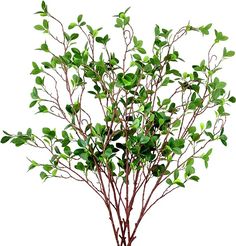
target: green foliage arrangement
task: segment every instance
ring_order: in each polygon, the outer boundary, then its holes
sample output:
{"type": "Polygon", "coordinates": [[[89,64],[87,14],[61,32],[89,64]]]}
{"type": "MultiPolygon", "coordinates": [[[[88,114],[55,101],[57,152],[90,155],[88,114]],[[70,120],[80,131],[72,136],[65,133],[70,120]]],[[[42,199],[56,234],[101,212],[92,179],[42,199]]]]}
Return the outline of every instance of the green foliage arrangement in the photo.
{"type": "Polygon", "coordinates": [[[9,141],[17,146],[27,145],[48,151],[49,159],[47,164],[30,159],[29,170],[36,168],[41,169],[40,176],[44,181],[51,178],[69,178],[86,183],[103,201],[108,211],[117,246],[132,246],[135,239],[137,230],[144,216],[157,202],[175,189],[185,187],[188,181],[199,181],[196,162],[203,162],[207,169],[212,149],[207,146],[214,141],[221,141],[223,145],[227,146],[227,137],[224,132],[228,104],[236,101],[225,88],[226,84],[217,75],[224,61],[236,53],[224,47],[217,57],[214,52],[215,48],[228,39],[223,33],[216,30],[212,33],[212,24],[195,27],[189,24],[181,28],[176,32],[156,26],[154,30],[154,41],[150,51],[146,50],[141,39],[135,36],[127,10],[115,16],[116,21],[115,26],[122,36],[120,50],[125,47],[121,58],[109,50],[110,36],[101,34],[102,28],[93,28],[84,21],[82,14],[66,28],[63,23],[51,14],[46,4],[42,1],[42,9],[36,13],[43,17],[42,23],[35,26],[35,29],[45,34],[52,44],[45,42],[38,48],[48,56],[47,61],[32,63],[33,68],[31,73],[35,78],[35,85],[32,90],[30,108],[36,108],[37,113],[54,116],[65,122],[65,128],[60,130],[44,127],[41,135],[34,134],[30,128],[24,133],[10,134],[5,131],[1,142],[5,143],[9,141]],[[212,43],[205,58],[186,72],[176,68],[183,60],[174,45],[192,32],[205,36],[212,35],[212,43]],[[90,112],[93,104],[101,108],[99,122],[90,112]],[[53,33],[53,25],[60,27],[60,33],[53,33]],[[134,209],[138,218],[132,217],[134,209]],[[84,95],[91,99],[83,100],[84,95]],[[59,50],[57,55],[54,50],[59,50]]]}

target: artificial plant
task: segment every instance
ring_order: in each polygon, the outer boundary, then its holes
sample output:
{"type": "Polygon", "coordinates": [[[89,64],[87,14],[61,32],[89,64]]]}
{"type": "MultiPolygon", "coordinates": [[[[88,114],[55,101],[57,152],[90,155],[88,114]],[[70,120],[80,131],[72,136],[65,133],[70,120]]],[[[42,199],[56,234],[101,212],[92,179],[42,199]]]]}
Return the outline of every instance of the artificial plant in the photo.
{"type": "Polygon", "coordinates": [[[234,55],[233,51],[223,48],[217,56],[214,49],[229,38],[215,29],[211,37],[212,42],[204,59],[187,71],[177,68],[184,62],[174,45],[192,32],[197,32],[202,36],[210,35],[212,28],[211,24],[195,27],[189,24],[180,28],[177,32],[155,25],[153,46],[146,50],[141,39],[135,35],[127,10],[116,15],[115,26],[121,37],[118,55],[109,49],[110,38],[108,34],[102,34],[102,28],[95,28],[87,24],[81,15],[67,27],[49,11],[46,3],[42,2],[42,9],[36,13],[43,17],[42,23],[34,27],[48,39],[37,49],[45,53],[47,60],[34,62],[31,74],[35,77],[35,85],[32,90],[30,108],[35,108],[37,113],[53,116],[64,123],[64,129],[53,129],[44,126],[41,134],[35,134],[30,128],[24,133],[10,134],[5,131],[1,142],[5,143],[9,141],[17,146],[28,145],[48,152],[49,160],[45,163],[30,159],[29,170],[36,168],[41,169],[40,176],[44,181],[51,178],[69,178],[86,183],[103,201],[107,209],[117,246],[129,246],[133,245],[139,225],[145,215],[157,202],[175,189],[185,187],[188,181],[198,181],[197,168],[201,161],[207,168],[212,149],[208,147],[211,142],[219,140],[227,146],[227,137],[224,132],[227,115],[227,107],[230,102],[234,103],[236,99],[225,90],[226,84],[216,75],[222,67],[223,61],[234,55]],[[100,118],[94,117],[93,110],[100,106],[100,118]],[[60,33],[54,33],[54,25],[60,28],[60,33]],[[137,217],[132,216],[134,210],[137,217]]]}

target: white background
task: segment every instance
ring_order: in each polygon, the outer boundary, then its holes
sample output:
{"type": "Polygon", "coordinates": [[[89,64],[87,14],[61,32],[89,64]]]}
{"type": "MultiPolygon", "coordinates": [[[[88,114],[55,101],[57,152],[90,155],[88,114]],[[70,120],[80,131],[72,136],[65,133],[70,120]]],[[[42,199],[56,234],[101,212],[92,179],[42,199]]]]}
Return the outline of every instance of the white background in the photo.
{"type": "MultiPolygon", "coordinates": [[[[57,180],[42,183],[36,171],[26,174],[27,164],[26,156],[34,156],[38,154],[25,147],[16,149],[13,145],[0,145],[0,152],[1,156],[0,163],[0,246],[14,246],[18,245],[31,246],[55,246],[84,246],[101,245],[110,246],[115,245],[112,232],[105,207],[85,185],[71,181],[57,180]]],[[[208,170],[202,170],[200,182],[187,185],[187,189],[181,189],[162,200],[144,220],[138,232],[138,238],[134,246],[153,245],[170,246],[197,246],[201,245],[218,246],[236,246],[236,197],[235,128],[236,122],[235,105],[230,110],[232,115],[228,121],[226,133],[229,137],[229,148],[225,147],[219,143],[215,146],[208,170]]],[[[38,17],[32,14],[39,9],[40,2],[29,0],[14,1],[8,0],[1,3],[0,26],[0,69],[1,73],[0,82],[0,110],[1,114],[0,128],[13,132],[26,129],[31,126],[36,129],[56,123],[52,121],[48,122],[47,116],[36,116],[28,107],[30,100],[29,94],[34,84],[34,79],[29,75],[32,60],[37,60],[37,52],[33,50],[45,40],[32,27],[38,23],[38,17]]],[[[81,1],[77,0],[57,1],[47,0],[49,8],[66,23],[76,20],[77,15],[83,13],[90,24],[96,27],[103,26],[109,33],[113,27],[114,20],[113,15],[131,6],[132,22],[138,37],[143,38],[148,45],[152,37],[155,23],[165,27],[176,28],[183,26],[190,20],[193,25],[199,26],[203,24],[213,23],[214,27],[230,37],[227,47],[236,50],[236,31],[235,27],[236,19],[234,1],[208,1],[204,0],[192,1],[152,1],[148,0],[142,1],[119,0],[81,1]]],[[[221,75],[224,81],[227,81],[232,93],[236,94],[235,77],[236,59],[234,58],[224,64],[225,68],[221,75]]],[[[204,45],[195,41],[194,45],[186,43],[184,47],[189,62],[199,61],[198,57],[204,45]]],[[[116,48],[119,50],[119,41],[116,48]]]]}

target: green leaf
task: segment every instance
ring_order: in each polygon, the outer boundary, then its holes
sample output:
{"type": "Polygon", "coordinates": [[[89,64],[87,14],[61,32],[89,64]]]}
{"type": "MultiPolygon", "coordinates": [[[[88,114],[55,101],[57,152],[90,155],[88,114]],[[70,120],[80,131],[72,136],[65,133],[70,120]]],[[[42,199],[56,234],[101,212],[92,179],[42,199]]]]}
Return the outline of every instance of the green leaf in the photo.
{"type": "Polygon", "coordinates": [[[227,50],[225,47],[223,51],[223,56],[224,58],[233,57],[235,55],[235,51],[227,51],[227,50]]]}
{"type": "Polygon", "coordinates": [[[170,82],[171,84],[171,81],[169,77],[166,77],[162,83],[161,85],[163,86],[167,86],[170,82]]]}
{"type": "Polygon", "coordinates": [[[173,185],[173,183],[171,179],[169,177],[166,181],[167,184],[169,185],[173,185]]]}
{"type": "Polygon", "coordinates": [[[31,137],[32,135],[32,129],[30,128],[28,128],[26,134],[27,136],[31,137]]]}
{"type": "Polygon", "coordinates": [[[40,105],[38,108],[40,113],[44,113],[48,112],[48,108],[44,105],[40,105]]]}
{"type": "Polygon", "coordinates": [[[223,89],[226,85],[226,83],[224,82],[219,82],[216,84],[216,88],[219,89],[223,89]]]}
{"type": "Polygon", "coordinates": [[[41,31],[45,31],[45,28],[41,25],[36,25],[33,27],[37,30],[41,31]]]}
{"type": "Polygon", "coordinates": [[[220,141],[221,141],[223,145],[227,146],[227,136],[223,134],[220,136],[220,141]]]}
{"type": "Polygon", "coordinates": [[[174,172],[174,180],[178,179],[179,175],[179,170],[177,168],[174,172]]]}
{"type": "Polygon", "coordinates": [[[32,63],[33,69],[31,73],[32,75],[36,75],[40,73],[41,73],[42,70],[38,67],[37,63],[33,62],[32,63]]]}
{"type": "Polygon", "coordinates": [[[73,110],[71,106],[72,105],[67,104],[69,105],[66,105],[66,111],[70,114],[74,114],[73,110]]]}
{"type": "Polygon", "coordinates": [[[96,39],[96,42],[103,44],[104,44],[104,41],[102,37],[96,37],[95,41],[96,39]]]}
{"type": "Polygon", "coordinates": [[[212,123],[209,119],[209,121],[207,121],[206,125],[206,129],[208,129],[212,127],[212,123]]]}
{"type": "Polygon", "coordinates": [[[13,136],[4,136],[3,138],[2,136],[1,143],[3,144],[9,141],[12,137],[13,136]]]}
{"type": "MultiPolygon", "coordinates": [[[[60,156],[60,158],[63,158],[64,160],[68,160],[68,156],[65,154],[61,153],[60,156]]],[[[81,158],[82,158],[82,157],[81,156],[81,158]]]]}
{"type": "Polygon", "coordinates": [[[56,134],[55,130],[50,130],[50,129],[46,127],[42,129],[42,131],[45,135],[45,136],[51,140],[54,138],[55,138],[56,134]]]}
{"type": "Polygon", "coordinates": [[[108,158],[112,155],[112,149],[111,148],[107,148],[105,151],[105,155],[107,159],[108,158]]]}
{"type": "Polygon", "coordinates": [[[195,159],[192,158],[188,159],[187,164],[188,165],[193,165],[194,164],[194,160],[195,159]]]}
{"type": "Polygon", "coordinates": [[[47,20],[45,18],[43,21],[43,27],[47,30],[49,28],[49,24],[47,20]]]}
{"type": "Polygon", "coordinates": [[[210,137],[212,141],[213,139],[214,141],[214,135],[210,132],[205,131],[204,134],[205,132],[206,136],[210,137]]]}
{"type": "Polygon", "coordinates": [[[44,68],[48,69],[53,67],[52,66],[50,62],[42,62],[42,65],[44,65],[44,68]]]}
{"type": "Polygon", "coordinates": [[[131,128],[136,129],[138,129],[140,127],[140,123],[141,123],[139,118],[136,118],[133,123],[131,127],[131,128]]]}
{"type": "Polygon", "coordinates": [[[178,184],[177,185],[184,188],[185,187],[184,183],[181,182],[181,180],[177,179],[174,181],[174,184],[178,184]]]}
{"type": "Polygon", "coordinates": [[[87,29],[89,30],[90,34],[93,34],[94,30],[93,29],[90,25],[87,25],[87,29]]]}
{"type": "Polygon", "coordinates": [[[178,139],[177,138],[174,142],[174,145],[175,147],[184,148],[185,140],[182,138],[178,139]]]}
{"type": "Polygon", "coordinates": [[[228,37],[222,34],[224,33],[220,32],[217,32],[219,31],[215,30],[215,35],[216,39],[215,37],[215,43],[217,43],[221,41],[225,41],[228,40],[228,37]]]}
{"type": "Polygon", "coordinates": [[[168,98],[167,98],[163,100],[162,105],[167,105],[172,101],[168,98]]]}
{"type": "Polygon", "coordinates": [[[42,131],[45,135],[49,135],[51,131],[50,128],[45,127],[45,128],[42,129],[42,131]]]}
{"type": "Polygon", "coordinates": [[[86,146],[86,141],[85,141],[82,139],[78,139],[78,141],[77,142],[79,146],[85,148],[86,146]]]}
{"type": "Polygon", "coordinates": [[[85,23],[84,21],[80,23],[79,26],[81,27],[85,25],[86,25],[86,21],[85,23]]]}
{"type": "Polygon", "coordinates": [[[36,101],[32,101],[29,106],[31,108],[35,106],[37,102],[37,99],[36,101]]]}
{"type": "Polygon", "coordinates": [[[204,123],[200,123],[200,127],[202,131],[205,127],[204,123]]]}
{"type": "Polygon", "coordinates": [[[85,150],[83,149],[77,149],[74,151],[74,155],[77,156],[78,155],[79,156],[83,153],[85,153],[85,150]]]}
{"type": "Polygon", "coordinates": [[[116,23],[115,27],[119,28],[123,28],[123,26],[124,24],[122,19],[118,18],[116,19],[116,23]]]}
{"type": "MultiPolygon", "coordinates": [[[[68,33],[64,32],[64,36],[66,40],[66,41],[70,41],[70,35],[68,33]]],[[[68,62],[67,63],[68,59],[67,60],[65,56],[60,57],[63,58],[64,58],[63,61],[64,62],[67,64],[68,62]]]]}
{"type": "Polygon", "coordinates": [[[110,64],[114,66],[118,64],[118,61],[115,59],[111,59],[110,62],[110,64]]]}
{"type": "Polygon", "coordinates": [[[42,180],[46,180],[48,177],[48,176],[45,172],[41,172],[40,175],[40,176],[42,180]]]}
{"type": "Polygon", "coordinates": [[[95,129],[98,136],[102,136],[104,134],[105,126],[100,124],[101,123],[97,123],[95,126],[95,129]]]}
{"type": "Polygon", "coordinates": [[[147,56],[144,56],[143,61],[146,63],[148,63],[150,59],[149,56],[145,55],[147,56]]]}
{"type": "Polygon", "coordinates": [[[43,167],[44,170],[49,173],[53,168],[52,165],[46,164],[44,164],[43,167]]]}
{"type": "Polygon", "coordinates": [[[83,16],[84,15],[79,15],[77,18],[78,25],[82,20],[83,16]]]}
{"type": "Polygon", "coordinates": [[[205,166],[207,169],[208,167],[209,156],[210,156],[212,152],[212,148],[210,149],[209,149],[207,153],[202,155],[201,158],[204,160],[205,166]]]}
{"type": "Polygon", "coordinates": [[[77,25],[77,23],[73,23],[75,22],[71,23],[70,23],[68,27],[69,31],[70,30],[76,27],[77,25]]]}
{"type": "Polygon", "coordinates": [[[157,25],[156,25],[154,30],[155,36],[159,36],[160,32],[160,27],[157,25]]]}
{"type": "Polygon", "coordinates": [[[175,128],[179,127],[181,124],[181,120],[177,119],[179,120],[174,121],[173,125],[171,125],[175,128]]]}
{"type": "Polygon", "coordinates": [[[180,155],[182,153],[180,148],[178,147],[173,147],[172,149],[174,153],[180,155]]]}
{"type": "Polygon", "coordinates": [[[142,136],[140,140],[140,141],[141,144],[145,144],[149,142],[150,141],[150,137],[148,136],[142,136]]]}
{"type": "Polygon", "coordinates": [[[3,130],[3,133],[8,136],[13,136],[7,132],[3,130]]]}
{"type": "Polygon", "coordinates": [[[54,169],[51,174],[52,174],[53,178],[54,177],[57,175],[57,171],[59,170],[55,169],[54,169]]]}
{"type": "Polygon", "coordinates": [[[29,166],[28,171],[32,170],[33,169],[38,166],[38,163],[34,161],[31,161],[31,165],[29,166]]]}
{"type": "Polygon", "coordinates": [[[39,99],[38,92],[36,87],[33,87],[33,89],[31,93],[32,100],[33,99],[39,99]]]}
{"type": "Polygon", "coordinates": [[[37,76],[35,80],[36,84],[39,85],[44,85],[44,79],[46,78],[42,78],[38,76],[37,76]]]}
{"type": "Polygon", "coordinates": [[[219,114],[220,115],[224,115],[225,111],[223,106],[219,106],[217,110],[219,114]]]}
{"type": "Polygon", "coordinates": [[[104,41],[105,46],[108,42],[109,40],[110,42],[110,39],[108,35],[105,35],[103,39],[104,41]]]}
{"type": "Polygon", "coordinates": [[[70,156],[72,154],[71,149],[69,146],[65,146],[64,149],[64,153],[68,156],[70,156]]]}
{"type": "Polygon", "coordinates": [[[79,36],[79,34],[75,33],[73,33],[70,37],[70,39],[71,41],[77,39],[79,36]]]}
{"type": "Polygon", "coordinates": [[[47,16],[47,13],[43,11],[38,11],[34,14],[40,14],[40,16],[47,16]]]}
{"type": "Polygon", "coordinates": [[[41,8],[42,6],[42,11],[43,9],[46,13],[47,11],[47,6],[45,2],[46,1],[42,1],[41,8]]]}
{"type": "MultiPolygon", "coordinates": [[[[116,167],[116,166],[111,160],[108,164],[108,168],[113,172],[115,171],[116,167]]],[[[133,163],[131,163],[130,166],[133,166],[131,164],[133,163]]]]}
{"type": "Polygon", "coordinates": [[[190,102],[188,106],[188,109],[193,110],[195,110],[197,108],[197,104],[196,106],[195,102],[190,102]]]}
{"type": "MultiPolygon", "coordinates": [[[[156,38],[155,43],[156,46],[157,44],[158,48],[162,48],[163,47],[167,44],[169,43],[166,41],[162,41],[158,38],[156,38]]],[[[166,56],[166,59],[171,60],[176,60],[176,56],[173,54],[169,54],[171,55],[166,56]]]]}
{"type": "Polygon", "coordinates": [[[47,43],[46,42],[42,44],[40,48],[40,50],[47,52],[49,52],[49,49],[47,43]]]}
{"type": "Polygon", "coordinates": [[[185,174],[188,176],[190,176],[195,173],[195,168],[191,166],[193,165],[187,165],[185,169],[185,174]]]}
{"type": "Polygon", "coordinates": [[[61,154],[61,152],[59,148],[57,147],[59,146],[55,146],[54,148],[56,153],[59,154],[61,154]]]}
{"type": "Polygon", "coordinates": [[[210,148],[205,155],[208,157],[212,154],[213,150],[214,149],[210,148]]]}
{"type": "Polygon", "coordinates": [[[69,136],[67,132],[66,131],[62,131],[62,137],[65,139],[69,139],[69,136]]]}
{"type": "Polygon", "coordinates": [[[189,178],[189,179],[194,181],[198,182],[200,178],[197,176],[192,176],[190,177],[189,178]]]}
{"type": "Polygon", "coordinates": [[[27,141],[26,139],[21,137],[16,137],[18,138],[14,138],[11,142],[15,144],[16,147],[19,147],[25,144],[27,141]]]}
{"type": "Polygon", "coordinates": [[[80,108],[80,104],[77,102],[72,105],[74,106],[68,105],[70,104],[66,105],[66,110],[69,114],[74,115],[78,112],[80,108]]]}
{"type": "Polygon", "coordinates": [[[222,89],[216,89],[212,92],[212,96],[213,100],[217,100],[221,95],[222,93],[222,89]]]}
{"type": "Polygon", "coordinates": [[[200,138],[200,134],[198,133],[194,133],[191,137],[194,142],[198,141],[200,138]]]}
{"type": "Polygon", "coordinates": [[[124,171],[120,171],[118,174],[118,177],[120,177],[124,175],[124,171]]]}
{"type": "Polygon", "coordinates": [[[196,100],[197,94],[198,93],[194,92],[191,97],[191,102],[194,102],[196,100]]]}
{"type": "Polygon", "coordinates": [[[231,103],[235,103],[236,102],[236,98],[233,96],[229,98],[229,100],[231,103]]]}
{"type": "Polygon", "coordinates": [[[142,40],[138,40],[136,36],[133,37],[134,46],[137,48],[142,48],[143,42],[142,40]]]}
{"type": "Polygon", "coordinates": [[[141,61],[142,59],[140,55],[138,54],[133,54],[133,57],[137,60],[141,61]]]}
{"type": "Polygon", "coordinates": [[[78,162],[75,166],[76,169],[81,171],[85,171],[85,167],[83,163],[82,162],[78,162]]]}
{"type": "Polygon", "coordinates": [[[140,47],[141,48],[137,48],[138,52],[140,52],[142,54],[146,54],[146,50],[145,49],[140,47]]]}
{"type": "Polygon", "coordinates": [[[208,35],[209,34],[209,30],[212,26],[212,24],[207,24],[209,25],[199,27],[200,32],[204,35],[208,35]]]}
{"type": "Polygon", "coordinates": [[[163,174],[165,173],[166,169],[165,165],[163,164],[159,165],[155,164],[156,165],[153,165],[151,169],[153,176],[158,177],[163,174]]]}
{"type": "Polygon", "coordinates": [[[188,132],[191,134],[195,133],[196,131],[196,127],[194,126],[192,126],[188,128],[188,132]]]}

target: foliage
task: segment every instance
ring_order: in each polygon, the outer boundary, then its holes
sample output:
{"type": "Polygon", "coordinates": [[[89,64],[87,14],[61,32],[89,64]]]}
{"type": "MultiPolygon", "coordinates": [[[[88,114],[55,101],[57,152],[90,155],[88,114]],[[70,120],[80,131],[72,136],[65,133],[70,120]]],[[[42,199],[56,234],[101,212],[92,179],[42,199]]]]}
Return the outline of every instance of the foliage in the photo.
{"type": "Polygon", "coordinates": [[[216,56],[213,51],[218,45],[229,38],[217,30],[213,34],[212,43],[205,59],[194,65],[190,71],[177,70],[177,64],[184,62],[175,46],[179,40],[193,32],[198,32],[204,36],[210,35],[212,31],[212,24],[195,27],[189,24],[181,28],[176,32],[156,25],[154,29],[154,39],[151,53],[145,48],[142,40],[135,36],[128,14],[129,9],[116,15],[115,26],[123,37],[124,52],[121,58],[109,50],[110,37],[101,33],[102,28],[96,28],[87,24],[81,15],[66,28],[48,9],[46,4],[42,1],[42,9],[36,13],[43,17],[42,23],[35,26],[35,29],[43,33],[62,49],[59,54],[55,54],[53,45],[49,46],[46,40],[37,50],[46,53],[48,60],[40,62],[33,62],[31,75],[35,76],[35,84],[32,90],[30,108],[36,108],[36,113],[51,115],[65,122],[65,128],[60,130],[43,127],[41,136],[36,135],[30,128],[24,133],[10,134],[5,131],[1,142],[5,143],[9,141],[17,146],[28,145],[48,151],[50,157],[47,164],[31,160],[29,170],[40,168],[40,177],[44,180],[55,177],[70,178],[87,183],[101,198],[108,209],[116,240],[117,245],[131,245],[136,236],[136,230],[143,217],[156,202],[175,189],[186,185],[187,181],[199,181],[196,164],[200,159],[207,168],[212,149],[208,147],[209,143],[219,140],[226,146],[228,141],[224,131],[226,119],[229,114],[227,110],[228,103],[235,103],[236,99],[226,90],[226,83],[221,80],[217,74],[224,60],[235,55],[235,52],[224,47],[220,56],[216,56]],[[132,228],[129,222],[131,210],[139,193],[142,206],[136,223],[132,228]],[[98,123],[89,110],[93,105],[101,107],[101,117],[98,123]],[[53,34],[53,25],[60,25],[61,34],[53,34]],[[82,100],[85,93],[90,95],[91,102],[82,100]],[[60,98],[67,96],[66,105],[60,98]],[[84,46],[79,48],[84,40],[81,36],[86,39],[84,46]],[[159,190],[163,191],[158,196],[155,192],[159,190]],[[64,85],[64,92],[58,89],[64,85]]]}

